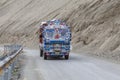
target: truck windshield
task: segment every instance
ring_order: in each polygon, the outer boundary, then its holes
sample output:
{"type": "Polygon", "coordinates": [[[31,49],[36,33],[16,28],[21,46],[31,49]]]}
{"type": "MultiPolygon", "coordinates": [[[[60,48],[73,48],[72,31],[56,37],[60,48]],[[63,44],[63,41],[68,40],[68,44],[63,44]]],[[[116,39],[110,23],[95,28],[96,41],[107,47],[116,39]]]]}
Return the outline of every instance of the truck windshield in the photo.
{"type": "Polygon", "coordinates": [[[45,33],[45,37],[49,39],[53,39],[54,33],[54,29],[46,29],[45,33]]]}
{"type": "Polygon", "coordinates": [[[67,35],[68,30],[66,29],[59,29],[61,36],[62,39],[66,39],[64,38],[68,36],[67,35]]]}
{"type": "Polygon", "coordinates": [[[69,36],[68,33],[68,29],[56,29],[58,30],[54,29],[46,29],[45,33],[45,37],[49,39],[56,39],[57,36],[57,39],[64,39],[69,36]]]}

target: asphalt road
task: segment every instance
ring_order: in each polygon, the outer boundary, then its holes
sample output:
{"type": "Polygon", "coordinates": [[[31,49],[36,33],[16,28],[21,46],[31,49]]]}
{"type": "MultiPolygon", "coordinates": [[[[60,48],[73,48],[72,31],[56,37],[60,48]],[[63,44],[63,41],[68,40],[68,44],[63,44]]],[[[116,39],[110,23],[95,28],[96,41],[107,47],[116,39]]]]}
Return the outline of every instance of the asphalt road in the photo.
{"type": "Polygon", "coordinates": [[[23,70],[23,74],[24,76],[23,80],[120,80],[120,65],[108,62],[101,60],[88,57],[79,54],[75,54],[71,53],[70,55],[70,59],[69,60],[65,60],[61,58],[57,59],[55,58],[51,58],[48,60],[43,60],[43,58],[39,57],[39,50],[25,50],[24,57],[25,55],[25,65],[23,70]]]}

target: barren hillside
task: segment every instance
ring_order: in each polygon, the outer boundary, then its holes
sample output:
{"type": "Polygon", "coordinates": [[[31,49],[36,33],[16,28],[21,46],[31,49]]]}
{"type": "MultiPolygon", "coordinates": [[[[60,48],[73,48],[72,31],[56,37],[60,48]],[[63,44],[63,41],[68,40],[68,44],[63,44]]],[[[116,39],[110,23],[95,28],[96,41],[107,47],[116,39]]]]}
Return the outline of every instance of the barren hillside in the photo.
{"type": "Polygon", "coordinates": [[[4,0],[0,0],[0,43],[3,43],[18,42],[28,46],[36,46],[37,42],[37,35],[34,34],[37,30],[41,21],[45,20],[49,20],[55,18],[62,19],[68,23],[72,28],[73,36],[72,45],[73,43],[74,50],[83,50],[88,51],[101,56],[106,55],[110,58],[114,57],[114,59],[120,59],[120,53],[119,55],[120,49],[120,0],[51,0],[4,0]]]}
{"type": "Polygon", "coordinates": [[[53,1],[47,0],[1,0],[0,3],[0,43],[6,43],[17,42],[21,43],[30,47],[35,46],[39,46],[35,43],[38,42],[34,40],[36,40],[36,36],[35,33],[39,27],[40,22],[42,21],[44,17],[50,14],[64,6],[69,2],[69,0],[60,0],[58,3],[58,0],[51,0],[53,1]],[[64,1],[64,3],[62,2],[64,1]]]}

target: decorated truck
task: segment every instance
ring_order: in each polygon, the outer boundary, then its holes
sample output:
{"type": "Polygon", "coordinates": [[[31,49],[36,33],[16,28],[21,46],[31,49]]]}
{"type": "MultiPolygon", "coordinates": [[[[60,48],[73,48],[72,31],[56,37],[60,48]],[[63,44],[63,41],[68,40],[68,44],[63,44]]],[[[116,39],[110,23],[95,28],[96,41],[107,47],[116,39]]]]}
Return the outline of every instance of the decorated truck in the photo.
{"type": "Polygon", "coordinates": [[[43,26],[44,24],[44,27],[42,27],[42,31],[41,36],[42,36],[42,40],[40,44],[40,54],[41,58],[43,55],[44,59],[47,59],[49,57],[64,57],[65,59],[69,59],[70,47],[71,43],[70,45],[71,41],[71,34],[70,27],[69,27],[65,24],[66,23],[60,20],[51,20],[53,21],[48,21],[45,23],[41,25],[43,26]]]}

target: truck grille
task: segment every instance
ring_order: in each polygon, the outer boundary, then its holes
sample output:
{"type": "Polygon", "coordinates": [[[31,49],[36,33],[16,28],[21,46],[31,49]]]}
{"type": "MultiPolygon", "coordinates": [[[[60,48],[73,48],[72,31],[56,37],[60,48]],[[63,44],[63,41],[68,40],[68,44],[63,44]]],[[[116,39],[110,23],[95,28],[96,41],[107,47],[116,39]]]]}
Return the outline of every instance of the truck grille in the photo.
{"type": "Polygon", "coordinates": [[[61,51],[61,46],[63,45],[59,44],[54,44],[53,47],[54,50],[57,51],[61,51]]]}

